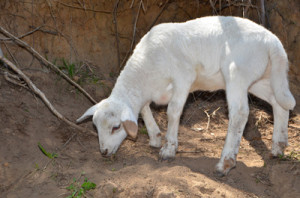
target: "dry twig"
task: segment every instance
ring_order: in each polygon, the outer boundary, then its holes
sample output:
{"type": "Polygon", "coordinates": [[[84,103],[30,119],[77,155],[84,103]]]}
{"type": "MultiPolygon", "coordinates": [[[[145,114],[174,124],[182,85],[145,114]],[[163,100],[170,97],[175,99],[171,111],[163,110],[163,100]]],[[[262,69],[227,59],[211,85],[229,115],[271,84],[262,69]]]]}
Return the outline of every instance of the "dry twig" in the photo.
{"type": "Polygon", "coordinates": [[[204,110],[204,111],[207,116],[208,120],[207,125],[205,130],[208,130],[210,123],[210,116],[208,112],[210,110],[204,110]]]}
{"type": "Polygon", "coordinates": [[[216,112],[222,107],[219,107],[210,114],[207,112],[210,110],[204,110],[204,111],[207,116],[208,120],[207,125],[205,130],[208,130],[209,128],[210,123],[211,119],[211,115],[214,119],[214,117],[216,114],[216,112]]]}
{"type": "Polygon", "coordinates": [[[83,7],[79,7],[71,5],[58,1],[56,2],[66,7],[73,8],[73,9],[77,9],[86,11],[95,12],[106,14],[111,14],[111,11],[100,10],[96,10],[88,8],[83,7]]]}
{"type": "Polygon", "coordinates": [[[119,0],[116,0],[116,1],[113,12],[113,21],[115,28],[116,46],[117,44],[117,54],[118,66],[119,70],[121,69],[120,56],[119,38],[118,30],[117,17],[117,11],[119,3],[119,0]]]}
{"type": "Polygon", "coordinates": [[[209,0],[211,6],[213,10],[213,14],[218,15],[218,13],[215,7],[215,3],[217,3],[212,1],[212,0],[209,0]]]}
{"type": "Polygon", "coordinates": [[[20,82],[20,79],[16,79],[16,76],[11,74],[7,72],[4,72],[4,76],[5,80],[6,80],[11,83],[22,87],[28,90],[28,87],[22,83],[18,82],[19,80],[20,82]]]}
{"type": "Polygon", "coordinates": [[[20,66],[18,62],[11,52],[6,43],[4,43],[5,46],[7,51],[10,55],[11,57],[17,65],[17,66],[21,67],[20,66]]]}
{"type": "Polygon", "coordinates": [[[130,8],[134,8],[133,7],[135,0],[132,0],[130,7],[130,8]]]}
{"type": "MultiPolygon", "coordinates": [[[[44,25],[37,27],[31,31],[28,32],[18,37],[17,38],[21,39],[34,33],[37,31],[39,31],[43,26],[44,25]]],[[[10,41],[14,39],[11,38],[0,38],[0,41],[10,41]]]]}
{"type": "Polygon", "coordinates": [[[221,107],[219,107],[215,110],[214,110],[212,114],[211,114],[214,119],[214,115],[215,116],[217,112],[221,107]]]}
{"type": "Polygon", "coordinates": [[[197,150],[197,149],[194,151],[186,151],[182,150],[176,152],[178,153],[202,153],[205,151],[201,150],[197,150]]]}
{"type": "Polygon", "coordinates": [[[163,12],[167,7],[169,4],[169,0],[167,0],[165,4],[163,6],[161,10],[152,23],[149,27],[148,30],[150,30],[156,23],[159,18],[163,12]]]}
{"type": "Polygon", "coordinates": [[[136,28],[138,19],[140,12],[140,10],[142,6],[142,0],[141,0],[139,4],[138,10],[136,16],[135,21],[133,25],[133,34],[131,43],[130,48],[123,60],[121,64],[120,70],[121,69],[125,66],[124,64],[127,59],[127,58],[132,51],[135,43],[136,32],[136,28]]]}
{"type": "Polygon", "coordinates": [[[25,42],[19,39],[15,36],[10,33],[2,27],[0,25],[0,33],[10,38],[16,43],[20,46],[24,48],[32,54],[40,61],[51,68],[53,70],[56,72],[58,72],[62,77],[79,90],[93,103],[96,104],[97,102],[79,85],[71,79],[56,66],[52,63],[47,60],[40,54],[34,49],[25,42]]]}
{"type": "Polygon", "coordinates": [[[135,21],[133,27],[133,33],[132,40],[130,48],[130,51],[132,51],[135,43],[136,31],[137,22],[139,17],[141,6],[142,8],[142,0],[140,0],[140,2],[136,16],[135,21]]]}
{"type": "Polygon", "coordinates": [[[266,26],[266,15],[265,11],[264,0],[259,0],[259,4],[258,2],[260,8],[261,18],[261,22],[264,27],[266,26]]]}
{"type": "Polygon", "coordinates": [[[51,111],[51,112],[61,120],[63,121],[72,127],[79,130],[83,132],[87,132],[92,135],[94,136],[98,136],[93,132],[89,130],[79,126],[74,123],[66,118],[56,110],[50,102],[46,97],[44,93],[38,89],[32,81],[15,65],[7,59],[5,57],[1,57],[0,55],[0,60],[7,64],[11,69],[15,72],[25,81],[28,86],[34,93],[40,97],[45,104],[51,111]]]}
{"type": "MultiPolygon", "coordinates": [[[[210,5],[213,11],[214,16],[215,15],[219,15],[223,9],[229,8],[230,10],[231,6],[242,8],[242,13],[243,17],[247,17],[249,8],[257,9],[258,11],[258,7],[252,4],[251,0],[227,0],[226,3],[222,3],[222,2],[223,1],[219,0],[219,6],[217,9],[216,6],[217,0],[213,1],[214,0],[209,0],[210,5]]],[[[260,15],[259,12],[258,15],[260,15]]],[[[264,0],[259,0],[262,1],[264,0]]]]}

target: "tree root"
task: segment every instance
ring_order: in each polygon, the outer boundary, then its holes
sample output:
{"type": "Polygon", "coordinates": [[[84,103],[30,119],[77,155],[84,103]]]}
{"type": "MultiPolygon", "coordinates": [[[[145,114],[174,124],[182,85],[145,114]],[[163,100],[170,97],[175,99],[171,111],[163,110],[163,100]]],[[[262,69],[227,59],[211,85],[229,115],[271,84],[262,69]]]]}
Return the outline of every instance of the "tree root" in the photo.
{"type": "MultiPolygon", "coordinates": [[[[70,126],[82,132],[88,132],[88,134],[95,136],[97,136],[98,135],[94,132],[82,127],[77,125],[71,121],[69,120],[57,111],[50,102],[42,91],[40,91],[30,79],[15,65],[7,59],[4,57],[0,56],[0,60],[2,61],[8,66],[15,72],[19,75],[21,79],[23,79],[30,89],[31,90],[42,99],[42,100],[52,113],[56,116],[61,120],[68,124],[70,126]]],[[[21,86],[21,84],[19,83],[15,83],[14,81],[14,84],[21,86]]]]}

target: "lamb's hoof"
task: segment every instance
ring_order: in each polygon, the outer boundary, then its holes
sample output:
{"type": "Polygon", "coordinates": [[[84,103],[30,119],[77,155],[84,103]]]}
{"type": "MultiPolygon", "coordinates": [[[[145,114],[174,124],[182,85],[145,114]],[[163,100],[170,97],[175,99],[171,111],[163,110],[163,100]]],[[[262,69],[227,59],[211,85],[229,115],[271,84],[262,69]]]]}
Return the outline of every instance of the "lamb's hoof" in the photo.
{"type": "Polygon", "coordinates": [[[161,138],[157,139],[154,139],[156,140],[150,139],[149,145],[154,148],[160,148],[161,146],[161,138]]]}
{"type": "Polygon", "coordinates": [[[215,170],[214,173],[215,176],[220,177],[224,177],[225,175],[225,173],[223,171],[219,170],[215,170]]]}
{"type": "Polygon", "coordinates": [[[175,160],[175,157],[162,158],[160,155],[158,161],[161,162],[165,162],[163,161],[170,162],[171,162],[175,160]]]}
{"type": "Polygon", "coordinates": [[[282,156],[283,156],[285,148],[289,145],[288,144],[287,142],[276,142],[278,143],[273,143],[272,146],[271,154],[272,158],[276,158],[282,156]]]}
{"type": "Polygon", "coordinates": [[[216,166],[214,173],[216,176],[221,177],[226,176],[230,171],[231,170],[236,167],[236,163],[234,159],[230,158],[229,159],[225,159],[223,162],[219,162],[216,166]]]}
{"type": "Polygon", "coordinates": [[[230,171],[236,167],[234,166],[225,170],[221,170],[215,169],[214,174],[216,176],[221,178],[222,177],[227,176],[230,171]]]}
{"type": "Polygon", "coordinates": [[[166,143],[161,149],[159,155],[159,161],[163,161],[168,160],[166,161],[171,161],[175,159],[176,150],[176,146],[177,145],[173,144],[166,143]]]}

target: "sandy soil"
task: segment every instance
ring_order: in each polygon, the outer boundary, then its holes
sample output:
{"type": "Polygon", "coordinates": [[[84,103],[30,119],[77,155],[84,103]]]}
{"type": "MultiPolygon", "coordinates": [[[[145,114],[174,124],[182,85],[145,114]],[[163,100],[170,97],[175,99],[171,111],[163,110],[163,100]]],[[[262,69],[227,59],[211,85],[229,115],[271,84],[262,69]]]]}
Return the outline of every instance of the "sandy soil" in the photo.
{"type": "MultiPolygon", "coordinates": [[[[249,99],[251,113],[245,134],[242,140],[238,157],[237,167],[230,172],[228,176],[220,178],[214,175],[213,171],[220,155],[225,139],[228,120],[226,102],[223,92],[211,93],[198,92],[190,96],[186,105],[182,118],[179,133],[179,148],[175,160],[170,162],[158,162],[158,150],[151,148],[148,144],[149,139],[145,132],[143,122],[140,120],[140,133],[137,141],[125,140],[114,158],[110,159],[103,158],[100,154],[97,138],[81,134],[66,125],[53,116],[41,101],[31,93],[24,89],[8,83],[1,74],[0,81],[0,137],[1,141],[0,150],[0,197],[12,198],[17,197],[67,197],[71,193],[65,188],[73,182],[73,178],[77,178],[82,183],[85,177],[97,185],[95,189],[88,192],[85,197],[234,197],[281,197],[292,198],[300,197],[300,125],[299,104],[300,95],[299,86],[291,86],[298,100],[298,105],[296,109],[291,115],[289,130],[289,146],[286,151],[286,156],[281,159],[269,159],[273,125],[271,107],[265,103],[253,97],[249,99]],[[48,152],[54,152],[58,154],[57,158],[51,160],[44,155],[37,146],[39,141],[48,152]],[[210,117],[209,125],[207,113],[210,117]]],[[[45,93],[57,109],[73,121],[79,116],[92,104],[65,82],[53,74],[40,71],[25,71],[45,93]]],[[[162,107],[155,107],[154,115],[162,131],[166,132],[166,109],[162,107]]],[[[84,85],[87,90],[95,96],[101,89],[95,85],[84,85]]],[[[93,129],[91,120],[81,125],[93,129]]]]}

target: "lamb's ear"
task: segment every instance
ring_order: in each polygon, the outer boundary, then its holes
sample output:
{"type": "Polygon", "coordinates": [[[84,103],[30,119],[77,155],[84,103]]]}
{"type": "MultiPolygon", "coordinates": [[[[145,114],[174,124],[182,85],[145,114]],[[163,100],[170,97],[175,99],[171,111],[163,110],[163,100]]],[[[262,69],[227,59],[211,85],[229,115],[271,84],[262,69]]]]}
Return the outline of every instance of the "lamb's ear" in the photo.
{"type": "Polygon", "coordinates": [[[127,120],[123,122],[122,123],[124,128],[126,132],[131,138],[136,139],[138,130],[138,127],[136,123],[132,121],[128,120],[127,120]]]}
{"type": "Polygon", "coordinates": [[[98,108],[99,107],[99,103],[89,108],[81,117],[76,120],[76,123],[79,123],[91,116],[93,116],[95,112],[98,108]]]}
{"type": "Polygon", "coordinates": [[[133,114],[132,110],[129,108],[128,108],[122,112],[121,119],[123,126],[126,132],[131,138],[136,139],[138,131],[137,121],[134,115],[133,114]]]}

